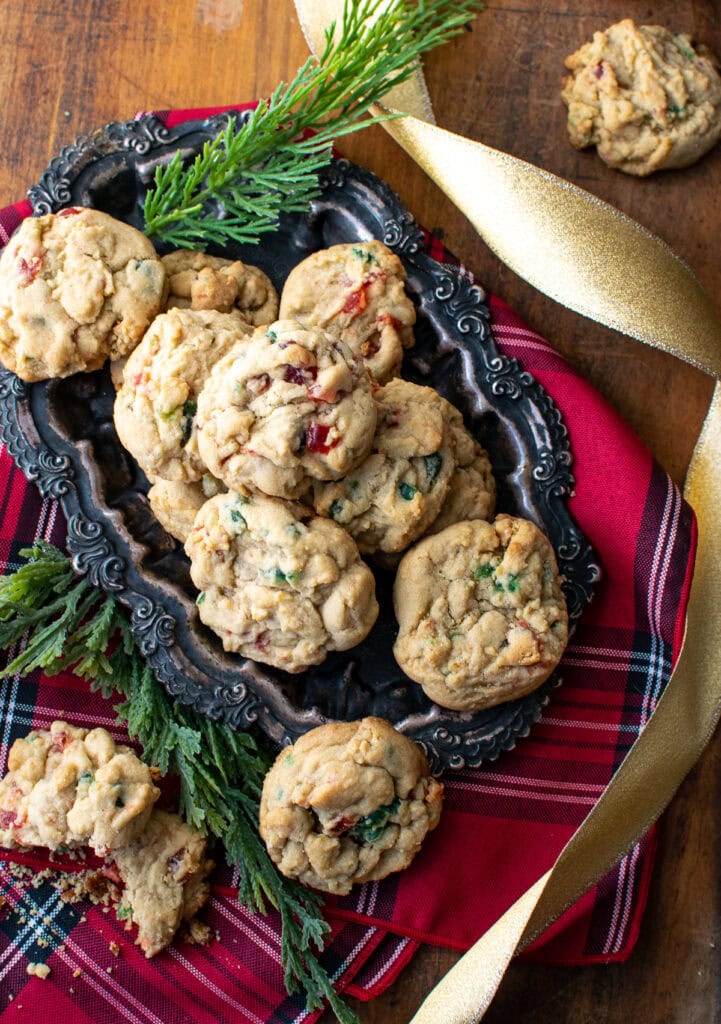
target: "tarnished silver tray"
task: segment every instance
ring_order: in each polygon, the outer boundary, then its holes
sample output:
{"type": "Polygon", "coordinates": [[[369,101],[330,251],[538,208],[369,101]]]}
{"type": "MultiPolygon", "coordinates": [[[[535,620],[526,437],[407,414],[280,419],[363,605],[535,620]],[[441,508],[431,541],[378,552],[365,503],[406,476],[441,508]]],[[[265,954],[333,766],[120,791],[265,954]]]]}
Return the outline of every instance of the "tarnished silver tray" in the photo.
{"type": "MultiPolygon", "coordinates": [[[[218,639],[199,622],[185,554],[151,516],[146,498],[147,481],[117,440],[112,419],[113,390],[107,370],[29,386],[7,371],[0,372],[0,435],[21,469],[46,495],[59,499],[68,520],[68,545],[76,569],[128,607],[135,636],[159,679],[179,699],[238,728],[256,722],[274,742],[286,742],[325,720],[357,718],[370,713],[384,717],[425,746],[434,771],[477,765],[512,747],[537,719],[558,679],[557,674],[533,694],[478,714],[460,714],[437,707],[397,667],[391,650],[396,630],[391,601],[392,575],[376,571],[381,616],[367,640],[353,651],[331,655],[322,665],[294,677],[224,652],[218,639]]],[[[489,451],[499,486],[499,509],[535,520],[548,534],[558,555],[572,622],[576,621],[590,599],[599,571],[592,549],[571,518],[566,502],[573,489],[569,440],[558,410],[545,390],[513,360],[501,354],[493,340],[484,292],[452,267],[439,264],[425,254],[423,233],[392,191],[375,176],[343,160],[336,160],[324,176],[322,194],[305,216],[288,217],[258,247],[230,247],[225,253],[262,267],[279,290],[291,268],[312,251],[343,241],[380,238],[400,256],[408,272],[408,289],[418,307],[417,346],[407,353],[403,376],[435,387],[462,410],[466,424],[489,451]]],[[[63,150],[29,194],[36,215],[70,205],[92,205],[142,229],[142,203],[159,161],[167,161],[179,149],[189,157],[219,131],[229,114],[168,129],[154,116],[106,126],[63,150]]]]}

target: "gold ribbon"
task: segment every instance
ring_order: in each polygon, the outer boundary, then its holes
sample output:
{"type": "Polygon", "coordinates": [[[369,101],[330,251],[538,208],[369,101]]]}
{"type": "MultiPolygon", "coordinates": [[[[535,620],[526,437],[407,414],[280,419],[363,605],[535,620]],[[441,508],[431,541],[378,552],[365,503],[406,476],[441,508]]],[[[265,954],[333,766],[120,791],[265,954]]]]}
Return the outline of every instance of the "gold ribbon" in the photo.
{"type": "MultiPolygon", "coordinates": [[[[690,270],[663,242],[617,210],[566,181],[504,153],[440,129],[427,118],[428,96],[419,73],[409,82],[404,94],[384,97],[391,106],[420,115],[385,122],[385,128],[466,215],[498,257],[533,286],[568,307],[696,366],[721,379],[721,325],[712,303],[690,270]]],[[[711,404],[691,461],[684,494],[696,512],[699,530],[698,552],[689,602],[685,642],[662,699],[606,789],[552,866],[477,942],[434,989],[414,1016],[412,1024],[469,1024],[480,1020],[491,1002],[511,958],[605,874],[643,834],[664,809],[712,735],[721,713],[721,611],[716,592],[716,571],[721,562],[721,384],[717,383],[711,404]]],[[[343,0],[294,0],[311,49],[316,48],[326,25],[342,17],[343,0]]]]}

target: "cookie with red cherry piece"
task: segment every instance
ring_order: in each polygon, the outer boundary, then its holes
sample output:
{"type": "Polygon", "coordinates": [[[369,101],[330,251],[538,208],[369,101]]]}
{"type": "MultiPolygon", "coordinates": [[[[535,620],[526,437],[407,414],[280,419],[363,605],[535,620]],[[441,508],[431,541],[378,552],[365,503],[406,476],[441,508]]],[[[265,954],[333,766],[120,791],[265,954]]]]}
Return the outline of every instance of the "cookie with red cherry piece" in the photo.
{"type": "Polygon", "coordinates": [[[344,476],[362,462],[372,445],[377,414],[371,380],[363,362],[342,342],[317,327],[304,327],[294,321],[282,320],[266,327],[256,328],[249,343],[217,362],[198,400],[197,419],[200,457],[211,472],[231,490],[247,487],[264,494],[286,498],[298,498],[307,491],[313,479],[330,480],[344,476]]]}
{"type": "Polygon", "coordinates": [[[370,717],[352,723],[334,722],[311,730],[290,747],[283,750],[265,778],[260,805],[260,831],[272,860],[283,874],[322,891],[347,894],[354,884],[380,879],[407,867],[419,851],[424,838],[439,822],[444,787],[430,776],[427,761],[420,747],[383,719],[370,717]]]}
{"type": "Polygon", "coordinates": [[[630,19],[625,19],[605,30],[594,33],[593,39],[564,61],[571,73],[564,81],[562,97],[568,108],[568,130],[571,144],[580,149],[595,145],[599,156],[611,167],[636,176],[646,176],[658,170],[688,167],[701,158],[721,138],[721,79],[717,60],[704,45],[695,45],[686,34],[672,32],[659,25],[638,26],[630,19]]]}
{"type": "Polygon", "coordinates": [[[56,214],[25,219],[0,256],[0,362],[24,380],[30,382],[98,369],[107,359],[120,359],[134,349],[165,301],[167,284],[165,270],[151,242],[139,231],[98,210],[70,206],[56,214]]]}
{"type": "Polygon", "coordinates": [[[530,521],[500,514],[492,524],[479,520],[458,523],[418,543],[400,562],[392,596],[400,630],[392,652],[407,676],[420,683],[427,696],[441,706],[462,711],[478,710],[523,696],[539,687],[557,666],[568,640],[568,615],[554,552],[546,536],[530,521]]]}
{"type": "Polygon", "coordinates": [[[362,357],[375,379],[382,384],[399,374],[404,349],[414,345],[413,325],[416,319],[415,306],[405,290],[406,271],[400,259],[379,240],[339,244],[312,254],[293,269],[281,293],[280,318],[295,318],[305,324],[320,326],[345,342],[354,352],[362,357]]]}

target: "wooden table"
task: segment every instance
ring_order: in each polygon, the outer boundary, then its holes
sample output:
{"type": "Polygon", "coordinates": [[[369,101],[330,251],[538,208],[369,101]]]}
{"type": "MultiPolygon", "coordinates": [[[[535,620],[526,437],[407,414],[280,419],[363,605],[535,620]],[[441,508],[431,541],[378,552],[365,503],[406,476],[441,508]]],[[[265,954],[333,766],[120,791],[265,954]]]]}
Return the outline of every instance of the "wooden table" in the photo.
{"type": "MultiPolygon", "coordinates": [[[[0,167],[0,205],[20,198],[60,147],[94,126],[132,116],[138,110],[234,103],[269,93],[281,78],[288,78],[308,54],[291,0],[82,0],[61,4],[40,0],[4,0],[1,23],[0,108],[3,112],[0,167]]],[[[591,153],[578,154],[567,142],[559,87],[564,58],[596,30],[629,15],[685,30],[721,55],[721,28],[714,0],[660,0],[652,6],[611,0],[593,6],[579,0],[491,0],[485,13],[462,36],[427,59],[426,73],[439,124],[545,167],[606,199],[660,235],[692,266],[712,296],[721,290],[720,226],[721,146],[694,168],[640,181],[609,170],[591,153]]],[[[541,1024],[587,1021],[691,1024],[716,1019],[721,1003],[719,876],[721,849],[718,785],[721,740],[715,739],[682,787],[662,822],[659,858],[638,948],[627,965],[568,969],[513,963],[485,1020],[495,1024],[522,1019],[541,1024]]],[[[484,282],[505,297],[539,332],[547,337],[610,401],[642,437],[675,480],[680,484],[712,390],[709,378],[679,362],[572,314],[535,292],[494,258],[460,214],[378,127],[343,141],[344,153],[386,179],[418,219],[430,228],[443,227],[445,241],[484,282]]],[[[452,951],[425,948],[389,993],[358,1011],[367,1024],[406,1021],[435,982],[458,958],[452,951]]]]}

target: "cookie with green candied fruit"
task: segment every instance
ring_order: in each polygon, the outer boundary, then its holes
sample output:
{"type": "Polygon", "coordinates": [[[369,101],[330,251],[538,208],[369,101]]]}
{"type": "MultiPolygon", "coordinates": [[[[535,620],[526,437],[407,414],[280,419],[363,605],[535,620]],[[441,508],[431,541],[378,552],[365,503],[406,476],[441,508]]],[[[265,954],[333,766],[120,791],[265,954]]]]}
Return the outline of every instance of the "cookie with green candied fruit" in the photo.
{"type": "Polygon", "coordinates": [[[329,651],[345,651],[364,640],[378,616],[374,576],[360,558],[356,544],[344,530],[331,521],[315,516],[303,505],[246,492],[217,495],[205,503],[197,514],[184,548],[191,561],[190,577],[201,592],[197,600],[200,620],[219,636],[225,649],[293,673],[323,661],[329,651]]]}
{"type": "Polygon", "coordinates": [[[371,717],[350,723],[334,722],[311,730],[282,752],[265,778],[260,805],[260,832],[270,856],[282,874],[317,889],[341,895],[348,893],[354,884],[380,879],[407,867],[418,852],[427,833],[437,826],[442,806],[443,786],[430,776],[426,757],[419,746],[383,719],[371,717]]]}
{"type": "Polygon", "coordinates": [[[378,411],[378,423],[369,456],[354,472],[338,482],[315,484],[313,504],[318,514],[330,517],[346,529],[355,538],[361,552],[390,554],[404,550],[426,531],[439,513],[446,499],[456,465],[453,439],[450,431],[451,405],[432,388],[420,386],[401,379],[395,379],[376,391],[375,398],[378,411]]]}
{"type": "Polygon", "coordinates": [[[479,710],[523,696],[539,687],[557,666],[568,640],[568,616],[555,556],[548,539],[532,522],[502,514],[492,524],[479,520],[458,523],[418,543],[400,562],[392,596],[400,630],[392,652],[402,670],[420,684],[428,697],[441,706],[460,711],[479,710]]]}
{"type": "Polygon", "coordinates": [[[232,314],[175,308],[157,317],[124,366],[122,386],[117,393],[114,408],[114,421],[121,443],[133,456],[151,481],[158,479],[182,482],[199,481],[207,471],[199,454],[196,415],[199,396],[215,364],[232,350],[247,343],[252,331],[251,327],[232,314]]]}
{"type": "Polygon", "coordinates": [[[344,341],[363,360],[378,383],[383,384],[399,374],[404,350],[414,345],[413,325],[416,319],[415,306],[405,290],[406,271],[399,257],[379,240],[339,244],[312,254],[291,271],[281,294],[280,317],[297,319],[305,324],[317,325],[344,341]]]}

